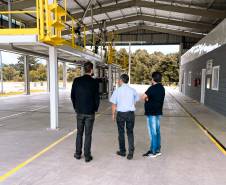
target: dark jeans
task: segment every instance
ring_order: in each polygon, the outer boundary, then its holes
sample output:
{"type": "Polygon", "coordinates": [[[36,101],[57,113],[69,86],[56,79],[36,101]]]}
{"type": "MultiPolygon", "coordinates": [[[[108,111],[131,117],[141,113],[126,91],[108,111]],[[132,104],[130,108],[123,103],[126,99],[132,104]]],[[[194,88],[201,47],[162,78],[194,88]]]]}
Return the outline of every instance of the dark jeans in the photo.
{"type": "Polygon", "coordinates": [[[76,147],[76,153],[80,155],[82,154],[83,139],[83,135],[84,129],[85,127],[85,138],[84,151],[84,155],[85,157],[89,157],[91,153],[91,149],[92,133],[94,123],[95,115],[96,114],[89,115],[81,114],[77,114],[77,130],[76,147]]]}
{"type": "Polygon", "coordinates": [[[125,145],[125,133],[124,129],[125,125],[126,122],[126,127],[128,139],[129,151],[134,151],[134,137],[133,130],[134,126],[135,118],[134,112],[130,111],[132,112],[118,112],[117,115],[117,119],[116,117],[117,123],[119,136],[118,137],[120,151],[121,153],[125,153],[126,152],[125,145]]]}

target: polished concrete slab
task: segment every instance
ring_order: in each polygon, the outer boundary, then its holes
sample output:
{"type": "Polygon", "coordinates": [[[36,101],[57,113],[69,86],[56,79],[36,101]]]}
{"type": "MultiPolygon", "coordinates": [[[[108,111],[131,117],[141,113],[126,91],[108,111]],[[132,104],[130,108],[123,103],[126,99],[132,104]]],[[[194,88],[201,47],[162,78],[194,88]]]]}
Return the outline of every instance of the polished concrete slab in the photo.
{"type": "MultiPolygon", "coordinates": [[[[75,145],[76,133],[72,134],[47,151],[0,182],[0,184],[7,185],[21,184],[26,185],[49,185],[56,184],[63,185],[67,184],[80,185],[104,185],[108,184],[112,185],[163,184],[190,184],[206,185],[219,184],[225,184],[226,180],[225,174],[226,168],[226,160],[225,156],[217,147],[180,107],[167,92],[164,107],[164,115],[161,121],[162,147],[162,155],[155,158],[143,158],[142,154],[147,152],[150,146],[150,142],[144,113],[143,102],[139,101],[137,106],[135,127],[134,131],[136,148],[134,158],[130,161],[123,157],[117,156],[115,152],[118,150],[117,127],[116,123],[111,120],[111,110],[106,111],[95,120],[93,135],[92,152],[94,159],[89,163],[85,163],[84,157],[80,160],[76,160],[73,156],[75,149],[75,145]]],[[[15,96],[12,98],[0,98],[0,120],[0,124],[5,124],[0,129],[0,152],[0,171],[0,177],[13,169],[55,142],[73,131],[76,127],[76,116],[70,103],[70,91],[60,91],[59,125],[63,127],[61,130],[56,131],[46,130],[49,126],[49,93],[39,93],[29,96],[15,96]],[[23,114],[3,119],[1,118],[16,114],[23,112],[23,114]],[[37,108],[39,110],[30,111],[37,108]]],[[[102,100],[98,114],[110,107],[112,105],[106,100],[102,100]]],[[[148,88],[145,86],[134,86],[140,95],[148,88]]],[[[218,130],[217,126],[213,129],[218,130]]]]}
{"type": "Polygon", "coordinates": [[[167,91],[190,113],[209,131],[210,131],[210,133],[226,147],[226,117],[209,108],[198,102],[196,103],[186,103],[185,99],[186,100],[191,100],[190,98],[183,94],[172,88],[166,88],[167,91]]]}

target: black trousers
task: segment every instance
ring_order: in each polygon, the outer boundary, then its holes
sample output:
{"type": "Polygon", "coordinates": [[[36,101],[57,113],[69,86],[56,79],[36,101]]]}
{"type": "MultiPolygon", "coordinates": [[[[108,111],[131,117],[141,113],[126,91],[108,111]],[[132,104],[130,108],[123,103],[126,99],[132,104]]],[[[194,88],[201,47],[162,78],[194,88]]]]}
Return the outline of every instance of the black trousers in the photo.
{"type": "Polygon", "coordinates": [[[91,153],[91,149],[92,133],[94,123],[95,115],[96,114],[89,115],[81,114],[77,114],[77,130],[76,147],[76,153],[80,155],[82,154],[83,139],[83,135],[84,129],[85,127],[85,138],[84,151],[84,155],[85,157],[89,157],[91,153]]]}
{"type": "Polygon", "coordinates": [[[134,137],[133,130],[134,126],[135,118],[134,112],[130,111],[132,112],[119,112],[118,111],[116,121],[117,119],[118,132],[119,136],[118,137],[120,151],[121,153],[125,153],[126,152],[125,145],[125,129],[124,131],[125,123],[126,123],[127,136],[128,138],[129,151],[133,151],[135,150],[134,145],[134,137]]]}

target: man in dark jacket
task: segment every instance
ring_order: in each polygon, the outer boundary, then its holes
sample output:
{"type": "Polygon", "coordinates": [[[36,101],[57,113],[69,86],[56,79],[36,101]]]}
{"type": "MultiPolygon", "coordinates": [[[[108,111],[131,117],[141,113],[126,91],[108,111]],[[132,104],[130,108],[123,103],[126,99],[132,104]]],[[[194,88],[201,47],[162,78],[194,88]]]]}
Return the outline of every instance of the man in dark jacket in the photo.
{"type": "Polygon", "coordinates": [[[95,116],[95,112],[97,112],[99,105],[100,100],[99,95],[99,85],[98,81],[97,81],[91,77],[93,74],[93,65],[91,62],[87,62],[84,66],[85,74],[84,76],[76,78],[74,80],[71,91],[71,98],[75,111],[77,114],[77,130],[76,147],[76,151],[74,155],[75,159],[79,159],[81,158],[83,142],[83,137],[84,127],[85,129],[85,138],[84,151],[85,161],[88,162],[94,158],[91,155],[91,147],[92,133],[94,122],[95,116]]]}

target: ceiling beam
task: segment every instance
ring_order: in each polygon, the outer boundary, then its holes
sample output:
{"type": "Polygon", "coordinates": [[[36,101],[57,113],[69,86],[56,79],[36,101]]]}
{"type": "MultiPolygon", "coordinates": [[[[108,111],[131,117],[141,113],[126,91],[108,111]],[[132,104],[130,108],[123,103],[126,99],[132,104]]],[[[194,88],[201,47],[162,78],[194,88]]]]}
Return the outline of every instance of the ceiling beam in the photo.
{"type": "Polygon", "coordinates": [[[170,5],[158,3],[144,1],[138,0],[136,2],[136,6],[144,7],[149,8],[163,10],[173,12],[184,13],[194,15],[202,16],[206,17],[210,17],[224,19],[226,18],[226,13],[219,12],[215,12],[207,10],[197,9],[193,8],[189,8],[185,7],[177,6],[170,5]]]}
{"type": "MultiPolygon", "coordinates": [[[[166,33],[174,35],[184,36],[193,38],[197,38],[201,39],[205,36],[203,35],[196,34],[190,33],[188,33],[180,31],[171,30],[169,29],[159,28],[151,26],[141,25],[136,25],[138,26],[128,27],[123,29],[115,30],[114,29],[114,33],[118,33],[119,34],[127,32],[135,31],[140,30],[148,30],[157,32],[166,33]]],[[[85,37],[87,38],[85,39],[92,39],[92,36],[90,35],[85,37]]],[[[106,36],[109,36],[110,33],[113,33],[111,32],[107,32],[106,36]]]]}
{"type": "MultiPolygon", "coordinates": [[[[117,4],[110,6],[103,7],[95,9],[93,9],[93,15],[96,15],[110,12],[126,8],[135,6],[136,2],[135,4],[135,1],[128,1],[130,2],[126,2],[117,4]]],[[[80,13],[71,14],[72,17],[76,19],[80,19],[83,15],[84,12],[80,12],[80,13]]],[[[90,10],[86,13],[86,17],[87,17],[91,16],[91,12],[90,10]]],[[[66,19],[69,21],[70,21],[70,19],[66,19]]]]}
{"type": "MultiPolygon", "coordinates": [[[[98,8],[93,10],[93,15],[95,15],[105,13],[122,9],[136,6],[162,10],[174,12],[189,14],[194,15],[209,17],[218,18],[222,19],[226,18],[226,13],[220,12],[215,12],[207,10],[198,9],[185,7],[170,5],[152,2],[137,0],[132,0],[132,1],[121,3],[115,4],[115,5],[98,8]]],[[[36,0],[23,0],[25,1],[20,1],[12,2],[12,11],[19,10],[36,6],[36,0]]],[[[73,14],[71,15],[76,19],[78,19],[82,17],[83,13],[84,12],[82,12],[73,14]]],[[[9,10],[7,5],[0,5],[0,11],[5,11],[9,10]]],[[[91,13],[89,9],[86,16],[91,16],[91,13]]]]}
{"type": "MultiPolygon", "coordinates": [[[[119,34],[122,33],[138,30],[142,29],[144,30],[148,30],[157,32],[168,33],[170,34],[183,36],[195,38],[202,38],[205,36],[197,34],[189,33],[178,31],[167,29],[154,27],[150,26],[143,25],[139,25],[137,26],[131,27],[123,29],[115,30],[114,32],[119,34]]],[[[107,33],[107,37],[109,34],[110,33],[107,33]]]]}
{"type": "MultiPolygon", "coordinates": [[[[155,9],[168,11],[173,12],[183,13],[192,15],[196,15],[200,16],[218,18],[222,19],[226,18],[226,13],[220,12],[215,12],[207,10],[198,9],[185,7],[170,5],[158,3],[151,2],[138,0],[134,0],[128,2],[120,3],[110,6],[103,7],[99,8],[93,10],[93,15],[97,15],[100,14],[114,11],[119,10],[126,8],[137,6],[138,7],[143,7],[155,9]]],[[[78,19],[82,17],[83,13],[84,12],[79,12],[81,13],[76,13],[71,15],[73,18],[78,19]]],[[[91,16],[91,14],[89,10],[86,15],[87,16],[91,16]]]]}
{"type": "MultiPolygon", "coordinates": [[[[36,0],[23,0],[25,1],[21,1],[11,2],[11,7],[12,11],[20,10],[33,7],[36,7],[36,0]]],[[[8,5],[0,5],[0,11],[8,11],[8,5]]]]}
{"type": "MultiPolygon", "coordinates": [[[[143,15],[137,15],[139,16],[135,16],[119,19],[107,22],[107,26],[111,26],[119,24],[123,24],[134,21],[139,21],[139,20],[152,22],[157,23],[159,23],[171,25],[184,27],[191,28],[200,29],[210,31],[214,29],[216,27],[214,26],[209,26],[204,24],[200,24],[185,22],[178,21],[167,19],[152,17],[147,16],[143,15]]],[[[99,27],[99,25],[94,25],[94,29],[98,29],[99,27]]],[[[91,29],[91,26],[87,26],[88,29],[91,29]]]]}

